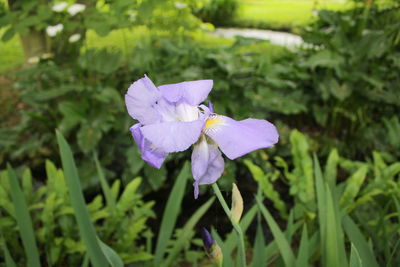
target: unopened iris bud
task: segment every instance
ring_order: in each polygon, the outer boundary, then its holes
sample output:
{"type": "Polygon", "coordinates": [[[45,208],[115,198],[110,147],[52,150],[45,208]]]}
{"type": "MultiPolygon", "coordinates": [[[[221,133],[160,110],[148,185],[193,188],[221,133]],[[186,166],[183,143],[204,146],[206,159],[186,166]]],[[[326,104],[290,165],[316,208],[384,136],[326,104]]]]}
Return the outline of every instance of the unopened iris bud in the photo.
{"type": "Polygon", "coordinates": [[[210,259],[219,266],[222,266],[223,259],[223,255],[221,249],[212,236],[208,231],[206,228],[202,228],[202,237],[204,246],[207,254],[210,259]]]}
{"type": "Polygon", "coordinates": [[[235,183],[233,183],[232,190],[232,194],[231,215],[233,220],[237,223],[239,223],[240,220],[243,212],[243,199],[239,190],[235,183]]]}

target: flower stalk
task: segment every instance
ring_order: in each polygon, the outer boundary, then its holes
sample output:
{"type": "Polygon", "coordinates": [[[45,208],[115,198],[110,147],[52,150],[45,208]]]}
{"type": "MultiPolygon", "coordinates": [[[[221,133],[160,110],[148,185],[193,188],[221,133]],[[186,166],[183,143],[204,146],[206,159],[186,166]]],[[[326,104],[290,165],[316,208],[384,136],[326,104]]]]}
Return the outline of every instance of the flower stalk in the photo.
{"type": "Polygon", "coordinates": [[[212,187],[220,203],[226,214],[230,220],[232,225],[238,235],[239,245],[240,267],[246,267],[246,257],[245,252],[244,239],[243,232],[238,222],[238,221],[233,218],[232,213],[225,200],[221,192],[217,183],[212,183],[212,187]]]}

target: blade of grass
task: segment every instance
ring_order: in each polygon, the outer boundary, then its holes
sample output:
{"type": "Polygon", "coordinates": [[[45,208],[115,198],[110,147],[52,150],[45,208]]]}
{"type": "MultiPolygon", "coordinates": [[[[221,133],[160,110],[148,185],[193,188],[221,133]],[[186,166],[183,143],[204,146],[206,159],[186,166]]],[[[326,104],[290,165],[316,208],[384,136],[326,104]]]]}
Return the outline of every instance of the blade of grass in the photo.
{"type": "Polygon", "coordinates": [[[122,267],[124,266],[123,262],[116,252],[110,247],[107,244],[103,243],[98,237],[98,241],[102,250],[108,261],[112,267],[122,267]]]}
{"type": "Polygon", "coordinates": [[[359,228],[349,216],[345,216],[342,220],[343,229],[344,229],[346,234],[351,242],[357,250],[362,260],[363,264],[364,267],[378,267],[379,265],[376,260],[374,255],[369,246],[367,241],[363,235],[359,228]]]}
{"type": "Polygon", "coordinates": [[[331,192],[329,188],[328,184],[326,184],[326,211],[327,215],[326,220],[326,243],[322,244],[325,249],[324,253],[326,254],[326,262],[325,266],[330,267],[335,267],[340,266],[339,255],[338,238],[338,234],[336,222],[336,215],[331,192]]]}
{"type": "MultiPolygon", "coordinates": [[[[6,267],[17,267],[17,266],[11,255],[7,246],[6,241],[2,233],[3,232],[0,232],[0,234],[2,241],[3,239],[3,243],[2,245],[4,254],[5,264],[6,267]]],[[[1,231],[1,229],[0,227],[0,231],[1,231]]]]}
{"type": "MultiPolygon", "coordinates": [[[[327,231],[326,230],[326,207],[325,188],[321,170],[319,162],[317,157],[314,153],[313,157],[314,167],[315,182],[317,197],[317,201],[318,217],[320,233],[320,244],[324,246],[326,238],[327,231]]],[[[321,262],[326,262],[325,256],[326,256],[324,252],[322,250],[321,257],[321,262]]]]}
{"type": "Polygon", "coordinates": [[[187,241],[190,237],[191,233],[198,222],[210,207],[214,201],[216,197],[212,197],[205,203],[195,212],[184,226],[182,230],[182,233],[174,243],[174,245],[171,250],[164,264],[160,265],[161,266],[170,266],[175,258],[182,249],[187,241]]]}
{"type": "Polygon", "coordinates": [[[400,205],[399,200],[395,197],[393,195],[393,199],[396,207],[398,220],[400,223],[400,205]]]}
{"type": "Polygon", "coordinates": [[[110,213],[110,214],[114,214],[114,213],[116,210],[116,200],[113,195],[110,187],[109,184],[108,184],[103,171],[98,160],[97,154],[94,154],[94,159],[96,167],[100,182],[103,193],[104,193],[108,209],[110,213]]]}
{"type": "Polygon", "coordinates": [[[37,267],[41,266],[40,263],[40,259],[34,234],[33,226],[32,222],[27,205],[25,201],[25,197],[21,189],[16,175],[10,164],[7,164],[8,175],[10,187],[10,192],[15,211],[15,214],[20,234],[27,258],[27,265],[30,266],[37,267]]]}
{"type": "Polygon", "coordinates": [[[309,254],[309,244],[307,226],[308,225],[304,224],[301,239],[298,254],[298,256],[296,260],[296,266],[301,267],[305,267],[309,266],[308,262],[309,254]]]}
{"type": "Polygon", "coordinates": [[[69,191],[71,202],[80,232],[80,234],[86,246],[90,259],[94,267],[100,267],[107,266],[107,259],[100,247],[94,227],[90,219],[89,215],[82,192],[80,181],[75,162],[73,158],[72,152],[68,144],[60,132],[56,130],[57,139],[59,147],[62,164],[64,170],[66,181],[69,191]]]}
{"type": "Polygon", "coordinates": [[[250,264],[251,267],[266,266],[267,255],[265,254],[266,250],[265,243],[264,234],[261,225],[261,220],[259,219],[257,224],[256,237],[254,242],[253,253],[253,257],[251,265],[250,264]]]}
{"type": "Polygon", "coordinates": [[[351,244],[351,251],[350,258],[349,267],[362,267],[363,265],[359,254],[354,244],[351,244]]]}
{"type": "Polygon", "coordinates": [[[155,253],[154,258],[154,265],[159,266],[164,256],[165,250],[167,246],[169,240],[173,232],[177,218],[181,209],[181,205],[189,175],[189,165],[187,161],[183,167],[174,185],[167,202],[162,219],[160,228],[157,240],[155,253]]]}
{"type": "Polygon", "coordinates": [[[256,197],[257,204],[269,227],[270,228],[275,240],[278,247],[283,260],[286,266],[293,266],[295,262],[295,258],[292,250],[286,238],[285,239],[285,235],[281,230],[278,225],[269,212],[258,197],[256,197]]]}

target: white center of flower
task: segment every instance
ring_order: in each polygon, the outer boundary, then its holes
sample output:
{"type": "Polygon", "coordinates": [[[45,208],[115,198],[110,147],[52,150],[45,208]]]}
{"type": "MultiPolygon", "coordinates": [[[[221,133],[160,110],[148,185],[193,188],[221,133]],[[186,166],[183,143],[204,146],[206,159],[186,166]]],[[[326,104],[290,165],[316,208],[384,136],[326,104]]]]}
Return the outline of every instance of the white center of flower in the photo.
{"type": "Polygon", "coordinates": [[[199,117],[199,110],[197,106],[192,106],[184,102],[179,104],[176,107],[176,115],[178,120],[181,121],[188,122],[197,120],[199,117]]]}

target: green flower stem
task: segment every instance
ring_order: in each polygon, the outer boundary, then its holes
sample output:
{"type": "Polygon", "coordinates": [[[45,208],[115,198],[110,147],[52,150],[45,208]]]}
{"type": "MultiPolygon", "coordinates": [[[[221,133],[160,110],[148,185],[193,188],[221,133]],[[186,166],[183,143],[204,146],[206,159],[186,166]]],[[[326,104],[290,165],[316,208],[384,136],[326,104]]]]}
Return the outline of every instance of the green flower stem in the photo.
{"type": "Polygon", "coordinates": [[[224,198],[221,193],[221,192],[217,183],[212,183],[212,187],[217,197],[225,212],[229,218],[233,227],[235,230],[238,236],[239,242],[239,252],[241,265],[242,267],[246,267],[246,259],[244,242],[244,238],[242,230],[239,224],[237,223],[233,220],[231,212],[224,198]]]}

